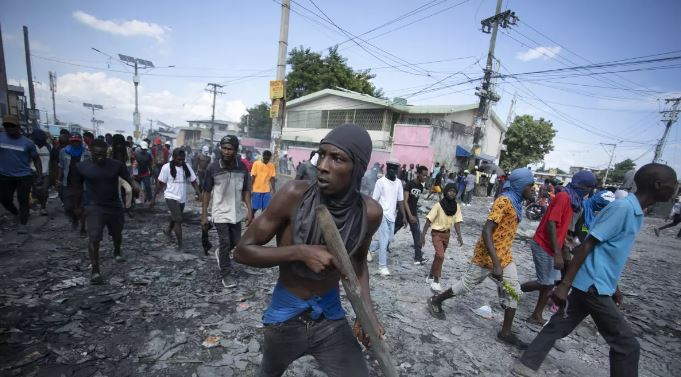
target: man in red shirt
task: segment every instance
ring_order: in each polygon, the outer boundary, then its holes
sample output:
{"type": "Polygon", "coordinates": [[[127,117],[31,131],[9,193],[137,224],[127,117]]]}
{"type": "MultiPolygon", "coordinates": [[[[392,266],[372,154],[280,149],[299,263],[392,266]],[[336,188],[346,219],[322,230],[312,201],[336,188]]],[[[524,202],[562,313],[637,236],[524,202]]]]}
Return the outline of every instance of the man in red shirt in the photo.
{"type": "Polygon", "coordinates": [[[573,214],[582,210],[582,200],[593,191],[597,179],[590,171],[579,171],[573,176],[572,181],[566,186],[564,191],[557,194],[551,201],[530,243],[536,272],[537,280],[528,282],[521,285],[521,291],[528,292],[539,290],[540,294],[534,311],[527,322],[543,325],[544,321],[542,314],[550,293],[556,281],[560,279],[560,272],[569,261],[570,255],[569,250],[564,245],[564,241],[571,224],[573,214]]]}

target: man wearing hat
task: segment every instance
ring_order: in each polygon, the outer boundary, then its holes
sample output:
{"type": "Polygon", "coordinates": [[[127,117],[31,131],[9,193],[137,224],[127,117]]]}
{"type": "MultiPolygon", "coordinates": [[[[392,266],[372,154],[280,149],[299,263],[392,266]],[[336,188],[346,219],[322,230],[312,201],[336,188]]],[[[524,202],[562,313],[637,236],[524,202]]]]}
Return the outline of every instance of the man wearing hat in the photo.
{"type": "Polygon", "coordinates": [[[27,233],[26,226],[29,214],[29,197],[33,179],[33,175],[30,165],[32,160],[38,173],[37,179],[42,180],[43,178],[41,161],[34,143],[29,139],[22,135],[17,117],[10,116],[3,118],[4,133],[0,133],[0,201],[5,208],[14,215],[18,215],[20,226],[18,233],[23,234],[27,233]],[[19,210],[14,206],[13,199],[16,190],[19,206],[19,210]]]}
{"type": "Polygon", "coordinates": [[[248,226],[252,220],[251,203],[251,184],[249,172],[239,157],[239,141],[237,137],[232,135],[227,135],[220,140],[220,158],[212,163],[206,171],[202,195],[202,211],[201,224],[204,229],[209,227],[208,206],[212,201],[211,212],[212,220],[215,225],[219,239],[219,247],[214,251],[222,277],[222,283],[224,287],[229,288],[236,286],[229,279],[231,264],[229,253],[237,244],[241,237],[241,223],[245,218],[248,226]],[[242,201],[246,207],[246,212],[242,207],[242,201]]]}
{"type": "Polygon", "coordinates": [[[83,186],[75,173],[75,166],[82,161],[91,160],[91,153],[84,147],[81,135],[73,133],[69,137],[69,144],[60,151],[59,166],[59,174],[57,180],[57,186],[62,188],[62,200],[65,212],[67,216],[71,220],[73,229],[77,229],[80,220],[81,230],[81,234],[85,235],[85,227],[82,202],[83,186]]]}
{"type": "MultiPolygon", "coordinates": [[[[380,227],[378,231],[379,239],[373,241],[370,247],[372,253],[379,249],[379,274],[383,276],[391,275],[387,266],[387,251],[388,245],[394,238],[394,229],[397,212],[395,208],[399,208],[402,218],[406,218],[405,216],[403,203],[404,197],[402,183],[397,177],[397,173],[400,168],[399,162],[392,159],[386,162],[387,167],[385,176],[377,180],[372,196],[374,200],[378,201],[383,210],[383,218],[380,227]]],[[[408,223],[404,221],[405,228],[408,223]]]]}

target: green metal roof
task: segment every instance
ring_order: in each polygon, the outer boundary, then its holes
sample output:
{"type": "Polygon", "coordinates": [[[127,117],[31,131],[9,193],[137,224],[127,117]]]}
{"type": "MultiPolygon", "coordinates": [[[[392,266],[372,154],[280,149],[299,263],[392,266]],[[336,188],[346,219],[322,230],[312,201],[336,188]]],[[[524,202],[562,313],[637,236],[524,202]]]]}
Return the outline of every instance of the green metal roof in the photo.
{"type": "MultiPolygon", "coordinates": [[[[449,114],[477,109],[479,104],[453,105],[400,105],[388,100],[379,98],[345,89],[339,88],[337,89],[324,89],[287,102],[286,106],[289,110],[295,107],[318,99],[327,96],[336,96],[367,103],[374,104],[380,107],[388,108],[398,113],[415,114],[449,114]]],[[[493,122],[504,131],[506,131],[505,123],[492,111],[491,116],[493,122]]]]}

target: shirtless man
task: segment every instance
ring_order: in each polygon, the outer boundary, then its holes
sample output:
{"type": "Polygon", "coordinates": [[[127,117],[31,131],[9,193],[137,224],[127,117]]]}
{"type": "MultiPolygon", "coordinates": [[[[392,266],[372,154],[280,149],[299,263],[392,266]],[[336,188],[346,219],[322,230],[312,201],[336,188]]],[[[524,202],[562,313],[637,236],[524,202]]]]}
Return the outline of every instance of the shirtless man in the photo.
{"type": "Polygon", "coordinates": [[[328,376],[368,376],[368,370],[360,348],[352,334],[366,345],[369,340],[357,321],[351,330],[340,302],[339,289],[340,274],[334,267],[332,255],[323,244],[322,236],[315,215],[316,206],[324,203],[331,213],[347,249],[361,285],[363,299],[375,318],[369,290],[369,278],[366,257],[372,236],[379,227],[383,211],[376,201],[360,193],[361,180],[366,170],[372,149],[370,137],[364,128],[351,124],[345,124],[335,128],[320,142],[317,166],[317,179],[313,181],[291,181],[275,194],[267,210],[254,221],[243,236],[235,251],[235,260],[240,263],[261,268],[279,267],[279,279],[272,295],[272,301],[263,316],[265,335],[260,376],[281,376],[293,361],[304,355],[313,355],[328,376]],[[277,247],[263,246],[276,236],[277,247]]]}

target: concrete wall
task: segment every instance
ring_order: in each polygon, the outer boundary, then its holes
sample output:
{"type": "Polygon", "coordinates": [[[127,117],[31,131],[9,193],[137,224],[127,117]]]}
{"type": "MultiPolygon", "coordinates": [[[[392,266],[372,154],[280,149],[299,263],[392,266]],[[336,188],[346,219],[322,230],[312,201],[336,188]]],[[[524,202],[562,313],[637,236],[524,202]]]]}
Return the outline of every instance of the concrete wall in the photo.
{"type": "Polygon", "coordinates": [[[393,140],[392,156],[401,162],[401,164],[417,164],[426,166],[430,169],[433,163],[434,149],[431,145],[431,138],[432,126],[396,124],[394,129],[393,140]]]}
{"type": "MultiPolygon", "coordinates": [[[[304,161],[309,159],[309,154],[314,149],[310,148],[294,147],[289,147],[287,151],[288,156],[293,158],[292,159],[295,167],[299,162],[304,161]]],[[[373,149],[371,157],[368,167],[369,169],[374,163],[385,164],[388,159],[389,160],[391,155],[390,151],[378,149],[373,149]]]]}

